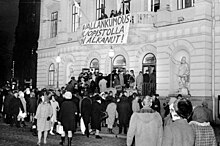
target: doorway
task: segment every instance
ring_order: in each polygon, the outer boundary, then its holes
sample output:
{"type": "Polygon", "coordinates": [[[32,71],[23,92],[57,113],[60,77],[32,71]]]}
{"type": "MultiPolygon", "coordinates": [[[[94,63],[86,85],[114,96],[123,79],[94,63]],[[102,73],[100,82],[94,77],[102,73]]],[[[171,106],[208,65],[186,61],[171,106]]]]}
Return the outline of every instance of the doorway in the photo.
{"type": "Polygon", "coordinates": [[[151,95],[156,93],[156,59],[155,55],[151,53],[147,53],[144,57],[142,61],[142,65],[143,79],[143,86],[142,95],[146,96],[147,95],[151,95]]]}

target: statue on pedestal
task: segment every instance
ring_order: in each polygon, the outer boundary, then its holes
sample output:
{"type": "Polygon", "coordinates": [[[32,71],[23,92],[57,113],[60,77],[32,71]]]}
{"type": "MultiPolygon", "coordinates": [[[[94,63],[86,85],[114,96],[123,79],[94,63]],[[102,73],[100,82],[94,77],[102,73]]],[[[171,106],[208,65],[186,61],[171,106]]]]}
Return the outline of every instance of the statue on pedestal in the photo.
{"type": "Polygon", "coordinates": [[[184,55],[181,59],[180,64],[178,70],[177,77],[178,75],[178,82],[179,88],[178,92],[183,94],[187,94],[188,96],[189,92],[189,88],[188,90],[190,78],[190,70],[189,65],[186,61],[186,57],[184,55]]]}

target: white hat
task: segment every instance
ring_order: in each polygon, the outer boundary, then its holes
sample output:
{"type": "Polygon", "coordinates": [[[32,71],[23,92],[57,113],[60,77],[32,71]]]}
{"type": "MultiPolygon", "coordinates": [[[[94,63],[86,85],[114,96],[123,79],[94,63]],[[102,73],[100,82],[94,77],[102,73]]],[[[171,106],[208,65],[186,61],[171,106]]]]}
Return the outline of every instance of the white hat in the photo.
{"type": "Polygon", "coordinates": [[[64,93],[66,94],[63,95],[64,98],[68,99],[72,99],[72,93],[68,91],[64,93]]]}

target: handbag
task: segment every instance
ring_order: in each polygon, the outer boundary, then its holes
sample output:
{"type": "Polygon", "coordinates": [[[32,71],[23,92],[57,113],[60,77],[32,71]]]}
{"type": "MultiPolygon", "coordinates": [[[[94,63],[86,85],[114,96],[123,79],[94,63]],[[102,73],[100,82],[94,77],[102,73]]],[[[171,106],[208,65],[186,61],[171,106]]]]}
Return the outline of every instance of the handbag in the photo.
{"type": "Polygon", "coordinates": [[[26,117],[27,117],[27,115],[24,111],[24,114],[20,108],[19,109],[19,113],[17,117],[18,119],[22,119],[26,117]]]}
{"type": "Polygon", "coordinates": [[[64,133],[63,126],[59,124],[56,126],[56,132],[59,134],[63,134],[64,133]]]}
{"type": "Polygon", "coordinates": [[[106,119],[109,117],[107,112],[105,111],[103,112],[102,112],[101,116],[101,120],[105,120],[106,119]]]}
{"type": "Polygon", "coordinates": [[[85,130],[86,130],[84,122],[82,116],[80,119],[80,128],[83,135],[85,134],[85,130]]]}

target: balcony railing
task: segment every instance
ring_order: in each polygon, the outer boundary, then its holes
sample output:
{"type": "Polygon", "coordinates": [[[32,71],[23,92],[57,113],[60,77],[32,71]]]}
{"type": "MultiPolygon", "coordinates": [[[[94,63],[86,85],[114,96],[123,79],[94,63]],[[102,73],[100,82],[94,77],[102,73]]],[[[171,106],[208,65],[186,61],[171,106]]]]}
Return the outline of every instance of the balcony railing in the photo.
{"type": "Polygon", "coordinates": [[[131,14],[131,23],[135,25],[136,24],[148,25],[152,24],[151,25],[155,23],[156,21],[156,16],[155,12],[151,12],[145,11],[144,12],[140,12],[134,13],[131,14]]]}

